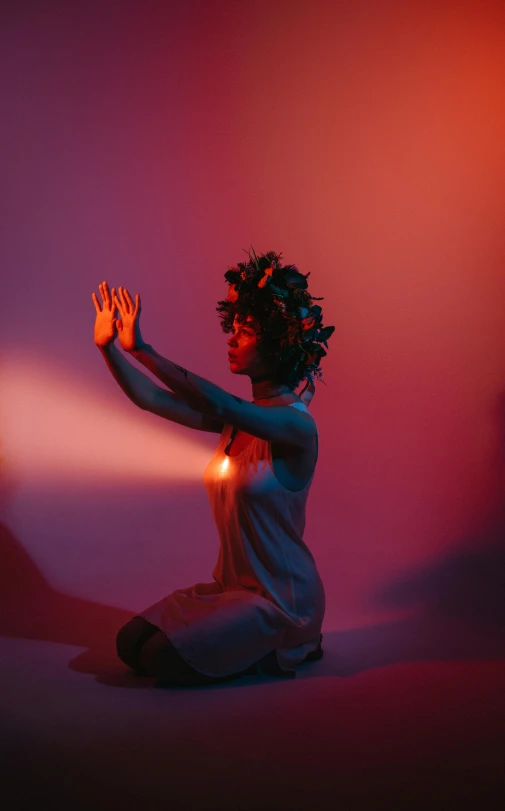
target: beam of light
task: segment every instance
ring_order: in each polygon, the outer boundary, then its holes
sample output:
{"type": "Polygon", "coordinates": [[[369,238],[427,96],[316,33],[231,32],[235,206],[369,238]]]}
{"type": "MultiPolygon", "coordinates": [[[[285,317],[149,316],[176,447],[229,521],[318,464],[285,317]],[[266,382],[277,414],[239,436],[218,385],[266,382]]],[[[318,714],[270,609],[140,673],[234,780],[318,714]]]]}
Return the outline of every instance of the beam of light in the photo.
{"type": "MultiPolygon", "coordinates": [[[[19,354],[10,353],[8,360],[2,364],[2,400],[0,408],[2,431],[1,465],[3,476],[45,487],[72,485],[100,485],[142,482],[184,482],[201,481],[204,470],[213,452],[191,437],[191,429],[182,428],[189,436],[180,435],[172,429],[169,421],[142,412],[131,403],[124,408],[113,400],[109,400],[72,373],[51,367],[47,360],[19,354]]],[[[118,384],[111,378],[111,392],[118,384]]]]}

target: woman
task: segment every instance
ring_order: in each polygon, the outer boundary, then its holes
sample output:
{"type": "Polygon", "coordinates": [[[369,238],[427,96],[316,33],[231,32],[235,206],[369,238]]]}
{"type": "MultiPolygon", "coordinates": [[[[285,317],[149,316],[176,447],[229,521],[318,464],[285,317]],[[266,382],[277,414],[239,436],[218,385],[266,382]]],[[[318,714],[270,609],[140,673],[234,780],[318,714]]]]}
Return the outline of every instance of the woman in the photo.
{"type": "Polygon", "coordinates": [[[317,427],[307,408],[315,390],[312,373],[322,378],[319,363],[334,327],[322,328],[322,310],[308,293],[306,279],[294,265],[282,267],[280,255],[271,251],[258,257],[253,252],[248,261],[226,271],[225,278],[230,286],[227,299],[217,303],[224,332],[231,332],[229,360],[232,373],[251,377],[253,403],[242,400],[157,354],[140,336],[140,295],[134,304],[127,290],[113,288],[111,297],[106,281],[100,287],[103,307],[92,293],[96,314],[94,339],[117,382],[137,406],[181,424],[222,435],[203,477],[221,541],[212,583],[200,583],[174,591],[132,618],[117,634],[117,652],[122,661],[138,673],[156,677],[159,684],[208,684],[234,679],[250,672],[294,678],[296,664],[323,656],[321,627],[325,609],[324,589],[311,552],[304,543],[305,507],[318,453],[317,427]],[[122,348],[151,370],[172,392],[161,388],[132,366],[113,344],[118,332],[122,348]],[[305,395],[298,396],[293,389],[306,378],[305,395]],[[114,318],[117,307],[121,319],[114,318]]]}

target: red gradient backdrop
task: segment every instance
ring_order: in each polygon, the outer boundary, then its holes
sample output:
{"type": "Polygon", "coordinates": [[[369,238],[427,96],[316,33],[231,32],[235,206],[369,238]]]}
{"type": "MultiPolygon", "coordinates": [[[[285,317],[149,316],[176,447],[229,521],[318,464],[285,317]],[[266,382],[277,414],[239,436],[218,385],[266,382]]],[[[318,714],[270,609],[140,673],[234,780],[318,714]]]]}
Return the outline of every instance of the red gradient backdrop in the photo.
{"type": "Polygon", "coordinates": [[[213,2],[21,6],[6,13],[2,28],[3,288],[2,315],[2,534],[17,631],[29,634],[34,610],[27,572],[35,567],[53,592],[135,613],[174,589],[210,579],[219,543],[201,477],[219,437],[195,432],[136,409],[115,383],[93,342],[94,307],[90,295],[102,280],[142,295],[142,334],[161,354],[243,397],[251,397],[250,379],[230,375],[226,342],[215,308],[228,289],[223,274],[252,242],[256,251],[279,250],[309,276],[309,290],[322,300],[324,323],[335,327],[311,409],[319,428],[320,456],[308,503],[305,540],[313,552],[328,595],[324,630],[367,626],[433,610],[489,625],[489,595],[503,586],[505,323],[504,233],[505,159],[505,9],[500,3],[292,2],[213,2]]]}

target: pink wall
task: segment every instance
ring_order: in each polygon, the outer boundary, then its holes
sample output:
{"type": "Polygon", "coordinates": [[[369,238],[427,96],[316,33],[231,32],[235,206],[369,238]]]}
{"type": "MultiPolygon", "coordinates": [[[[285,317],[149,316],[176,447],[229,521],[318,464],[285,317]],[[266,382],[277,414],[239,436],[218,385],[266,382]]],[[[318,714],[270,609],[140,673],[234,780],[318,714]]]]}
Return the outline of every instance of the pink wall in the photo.
{"type": "Polygon", "coordinates": [[[408,610],[443,604],[447,613],[461,611],[463,589],[475,619],[503,561],[505,420],[504,213],[505,185],[505,11],[502,3],[368,2],[206,2],[49,5],[38,11],[19,6],[2,20],[3,291],[1,330],[2,396],[3,556],[7,558],[11,608],[29,618],[33,608],[28,572],[37,568],[52,591],[136,612],[178,587],[210,580],[219,542],[201,478],[218,436],[191,431],[136,409],[113,380],[93,342],[94,309],[90,294],[103,279],[142,294],[142,334],[161,354],[241,396],[251,397],[250,380],[229,375],[226,340],[214,308],[227,291],[223,274],[252,242],[257,251],[278,250],[310,276],[308,289],[322,300],[324,323],[336,325],[311,410],[319,427],[320,457],[309,499],[305,540],[312,549],[327,591],[326,628],[344,628],[401,618],[408,610]]]}

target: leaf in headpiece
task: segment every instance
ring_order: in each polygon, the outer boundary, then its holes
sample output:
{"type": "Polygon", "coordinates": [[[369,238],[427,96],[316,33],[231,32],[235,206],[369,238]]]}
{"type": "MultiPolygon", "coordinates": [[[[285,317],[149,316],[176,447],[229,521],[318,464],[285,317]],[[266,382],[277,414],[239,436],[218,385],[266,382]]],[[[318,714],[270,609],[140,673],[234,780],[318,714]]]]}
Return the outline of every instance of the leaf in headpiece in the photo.
{"type": "Polygon", "coordinates": [[[272,270],[271,268],[267,268],[267,271],[259,281],[258,284],[258,288],[262,288],[270,284],[271,280],[271,276],[272,270]],[[270,273],[267,272],[270,271],[270,273]]]}
{"type": "Polygon", "coordinates": [[[278,287],[273,284],[270,284],[270,290],[278,296],[282,298],[289,298],[289,291],[278,287]]]}
{"type": "Polygon", "coordinates": [[[238,298],[239,294],[238,293],[237,286],[235,285],[230,285],[230,287],[228,293],[227,300],[231,302],[235,302],[238,298]]]}
{"type": "Polygon", "coordinates": [[[278,261],[277,256],[274,251],[269,251],[265,256],[265,257],[271,266],[275,268],[277,267],[278,261]]]}
{"type": "Polygon", "coordinates": [[[320,330],[319,336],[319,340],[324,341],[325,341],[332,335],[335,330],[335,326],[328,326],[320,330]]]}
{"type": "Polygon", "coordinates": [[[251,249],[254,257],[254,261],[257,269],[259,271],[261,270],[259,264],[258,258],[252,245],[251,243],[251,249]]]}
{"type": "Polygon", "coordinates": [[[309,286],[306,279],[293,264],[283,269],[284,271],[284,278],[285,282],[289,287],[297,289],[305,289],[309,286]]]}
{"type": "Polygon", "coordinates": [[[311,344],[313,345],[309,345],[306,349],[307,359],[309,363],[313,363],[317,361],[318,357],[317,345],[315,344],[311,344]]]}
{"type": "Polygon", "coordinates": [[[239,271],[235,268],[234,268],[227,270],[224,275],[226,281],[230,282],[237,283],[240,281],[240,275],[239,271]]]}
{"type": "Polygon", "coordinates": [[[253,264],[253,260],[251,254],[249,250],[243,249],[248,255],[249,259],[248,263],[244,263],[244,268],[250,269],[251,265],[253,264]]]}

